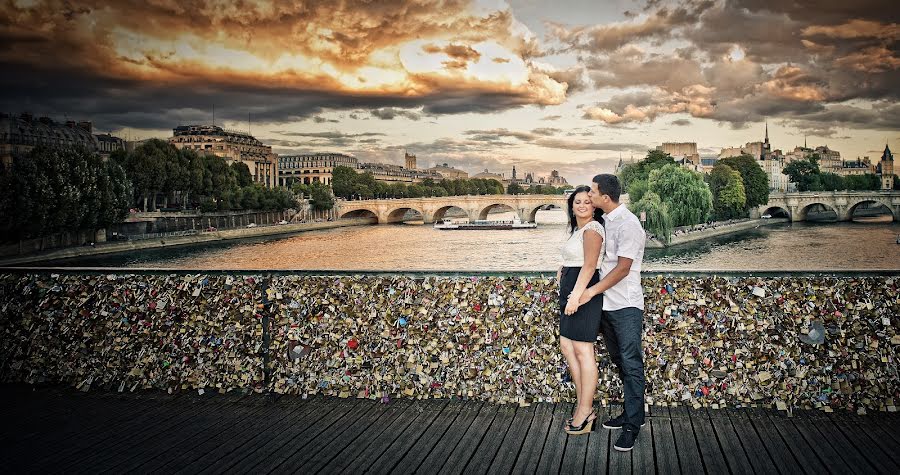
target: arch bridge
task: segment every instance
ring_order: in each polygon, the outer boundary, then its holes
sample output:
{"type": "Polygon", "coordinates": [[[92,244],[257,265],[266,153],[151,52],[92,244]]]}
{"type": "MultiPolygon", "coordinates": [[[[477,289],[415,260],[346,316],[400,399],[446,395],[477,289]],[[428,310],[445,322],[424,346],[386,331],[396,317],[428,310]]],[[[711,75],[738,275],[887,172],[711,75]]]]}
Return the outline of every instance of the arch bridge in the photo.
{"type": "Polygon", "coordinates": [[[784,193],[770,193],[769,202],[757,208],[755,218],[765,214],[774,215],[778,214],[785,215],[792,221],[805,221],[810,211],[821,207],[836,213],[838,221],[850,221],[853,217],[854,212],[861,207],[866,207],[882,205],[890,210],[894,221],[900,221],[900,191],[837,191],[835,192],[806,192],[784,193]]]}
{"type": "Polygon", "coordinates": [[[461,196],[365,200],[353,201],[338,200],[335,206],[337,216],[341,218],[376,218],[378,224],[385,224],[401,222],[410,210],[418,212],[426,224],[442,221],[447,212],[454,208],[460,208],[470,220],[487,219],[490,212],[495,209],[514,211],[522,221],[534,222],[537,211],[556,207],[566,209],[566,199],[565,195],[479,195],[477,196],[461,196]]]}

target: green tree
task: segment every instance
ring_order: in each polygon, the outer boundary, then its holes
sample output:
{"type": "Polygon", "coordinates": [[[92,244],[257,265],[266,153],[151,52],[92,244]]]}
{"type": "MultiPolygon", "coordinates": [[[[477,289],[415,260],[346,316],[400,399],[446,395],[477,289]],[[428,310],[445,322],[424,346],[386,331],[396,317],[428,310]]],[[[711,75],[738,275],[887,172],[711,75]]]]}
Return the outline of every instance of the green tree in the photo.
{"type": "Polygon", "coordinates": [[[745,154],[735,157],[728,157],[720,160],[716,163],[726,165],[739,172],[742,179],[746,197],[745,209],[753,208],[768,203],[769,197],[769,180],[767,175],[754,157],[745,154]]]}
{"type": "Polygon", "coordinates": [[[814,154],[804,159],[794,160],[784,167],[783,173],[789,177],[790,181],[797,184],[798,191],[813,191],[813,189],[821,187],[821,183],[819,177],[820,171],[818,164],[818,155],[814,154]]]}
{"type": "Polygon", "coordinates": [[[654,170],[659,169],[667,165],[675,165],[675,160],[667,153],[657,150],[650,150],[644,159],[639,162],[627,165],[623,169],[618,176],[623,186],[623,192],[631,194],[630,187],[633,182],[642,180],[647,181],[651,172],[654,170]]]}
{"type": "Polygon", "coordinates": [[[862,175],[851,175],[844,178],[844,183],[847,190],[856,191],[881,190],[881,181],[878,175],[872,174],[864,174],[862,175]]]}
{"type": "Polygon", "coordinates": [[[709,186],[713,201],[713,214],[715,219],[722,220],[743,216],[746,209],[746,197],[742,175],[725,163],[717,163],[705,178],[709,186]]]}
{"type": "Polygon", "coordinates": [[[825,191],[838,191],[845,190],[846,186],[844,178],[836,174],[827,172],[820,174],[820,179],[822,184],[825,191]]]}
{"type": "Polygon", "coordinates": [[[659,195],[651,191],[644,194],[640,201],[635,202],[629,205],[630,210],[638,216],[644,211],[646,218],[645,224],[646,230],[653,234],[666,244],[670,243],[674,227],[672,219],[669,214],[668,205],[662,201],[659,195]]]}
{"type": "Polygon", "coordinates": [[[640,201],[644,195],[648,190],[648,185],[647,180],[640,179],[642,180],[634,180],[629,187],[628,195],[630,200],[634,202],[640,201]]]}
{"type": "Polygon", "coordinates": [[[521,186],[514,182],[507,186],[507,194],[511,195],[515,195],[520,194],[524,192],[524,190],[521,186]]]}
{"type": "Polygon", "coordinates": [[[648,190],[657,194],[667,206],[674,226],[681,226],[697,224],[706,220],[712,208],[712,196],[710,190],[699,173],[693,172],[673,164],[653,170],[650,174],[648,182],[648,190]]]}
{"type": "Polygon", "coordinates": [[[354,192],[354,186],[357,179],[357,172],[352,168],[344,166],[336,166],[332,171],[332,181],[331,185],[334,195],[342,198],[349,199],[354,192]]]}
{"type": "Polygon", "coordinates": [[[248,166],[244,162],[234,161],[230,165],[235,174],[236,179],[238,187],[244,187],[249,186],[253,184],[253,178],[248,166]]]}

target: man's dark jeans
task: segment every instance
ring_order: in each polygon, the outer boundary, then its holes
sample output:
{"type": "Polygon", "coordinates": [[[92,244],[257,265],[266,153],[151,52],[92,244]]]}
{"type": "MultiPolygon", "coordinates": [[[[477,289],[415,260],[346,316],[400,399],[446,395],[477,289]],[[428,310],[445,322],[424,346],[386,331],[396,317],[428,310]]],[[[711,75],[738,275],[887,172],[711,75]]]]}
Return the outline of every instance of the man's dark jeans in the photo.
{"type": "Polygon", "coordinates": [[[641,339],[642,333],[643,311],[637,308],[631,307],[612,311],[603,311],[601,321],[601,331],[612,360],[618,369],[620,377],[624,386],[624,406],[625,422],[623,426],[638,431],[645,420],[644,399],[645,380],[641,339]]]}

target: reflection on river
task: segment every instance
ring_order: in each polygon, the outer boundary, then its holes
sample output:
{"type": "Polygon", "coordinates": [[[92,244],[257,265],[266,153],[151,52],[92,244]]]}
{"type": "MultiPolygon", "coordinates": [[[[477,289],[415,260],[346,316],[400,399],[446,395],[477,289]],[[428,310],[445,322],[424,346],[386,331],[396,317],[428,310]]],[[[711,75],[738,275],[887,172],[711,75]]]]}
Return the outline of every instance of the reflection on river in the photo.
{"type": "MultiPolygon", "coordinates": [[[[113,256],[102,256],[57,262],[53,265],[206,269],[400,270],[550,271],[558,265],[559,246],[567,236],[564,213],[559,210],[538,212],[539,228],[530,230],[474,231],[439,231],[427,225],[410,224],[354,227],[303,233],[288,237],[235,241],[145,251],[113,256]]],[[[797,223],[771,226],[665,249],[647,249],[644,270],[848,270],[861,269],[900,270],[900,246],[895,242],[900,231],[900,223],[861,224],[847,223],[826,224],[797,223]]],[[[492,219],[511,219],[511,215],[492,215],[492,219]]]]}

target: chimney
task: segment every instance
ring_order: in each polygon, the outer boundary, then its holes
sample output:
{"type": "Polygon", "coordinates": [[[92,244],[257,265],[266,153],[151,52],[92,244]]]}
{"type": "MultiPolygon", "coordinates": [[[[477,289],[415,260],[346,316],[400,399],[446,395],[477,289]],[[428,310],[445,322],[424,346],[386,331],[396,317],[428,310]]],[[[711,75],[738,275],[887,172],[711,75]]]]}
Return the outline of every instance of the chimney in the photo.
{"type": "Polygon", "coordinates": [[[92,122],[90,121],[81,121],[76,125],[80,128],[88,132],[88,133],[92,133],[92,122]]]}

